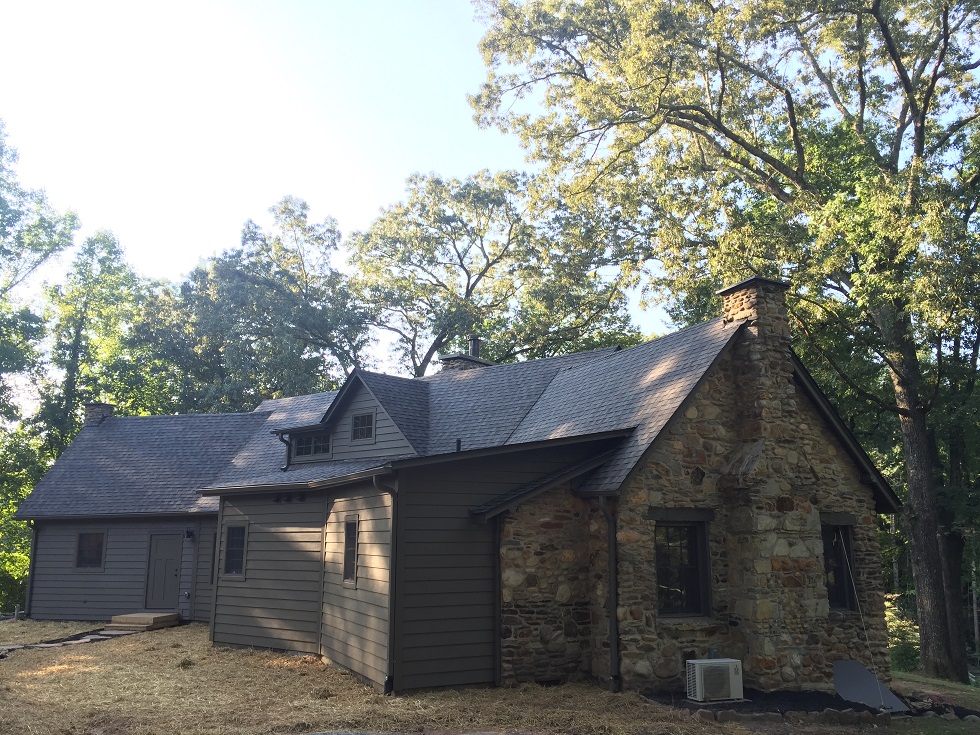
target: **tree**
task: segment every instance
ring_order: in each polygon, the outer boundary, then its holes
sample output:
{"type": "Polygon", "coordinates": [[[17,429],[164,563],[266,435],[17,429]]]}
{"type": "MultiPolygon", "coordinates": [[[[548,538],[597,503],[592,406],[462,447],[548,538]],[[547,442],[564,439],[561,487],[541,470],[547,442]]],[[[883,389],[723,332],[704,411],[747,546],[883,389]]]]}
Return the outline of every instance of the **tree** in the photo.
{"type": "MultiPolygon", "coordinates": [[[[50,377],[42,392],[40,406],[31,423],[45,436],[45,454],[51,459],[57,458],[75,436],[82,424],[82,404],[95,399],[115,400],[112,382],[105,373],[105,366],[122,360],[124,334],[136,318],[142,285],[141,281],[125,262],[121,247],[111,233],[102,231],[85,241],[75,257],[64,284],[49,288],[47,293],[53,342],[49,364],[58,372],[50,377]]],[[[123,412],[139,412],[139,406],[123,406],[123,412]]]]}
{"type": "Polygon", "coordinates": [[[25,522],[15,521],[13,516],[22,500],[28,495],[45,471],[46,466],[39,456],[39,448],[37,440],[22,429],[0,432],[0,611],[11,611],[17,604],[24,608],[26,601],[26,580],[28,572],[30,548],[30,531],[25,522]]]}
{"type": "Polygon", "coordinates": [[[460,347],[471,332],[478,332],[486,341],[485,357],[497,361],[543,357],[563,352],[615,343],[636,343],[638,336],[625,311],[625,298],[617,280],[604,281],[599,270],[607,261],[608,243],[599,223],[552,200],[546,216],[530,211],[529,180],[511,171],[494,175],[482,172],[463,180],[444,179],[436,175],[415,175],[408,180],[408,200],[385,210],[366,232],[352,235],[353,260],[369,300],[382,310],[376,324],[394,335],[406,366],[416,376],[424,375],[438,352],[460,347]]]}
{"type": "Polygon", "coordinates": [[[335,220],[329,218],[320,224],[309,221],[309,206],[300,199],[286,197],[270,210],[274,218],[273,230],[267,233],[252,221],[247,222],[243,230],[241,248],[225,253],[213,263],[213,277],[216,294],[236,320],[236,328],[245,341],[267,341],[265,351],[268,356],[293,351],[304,359],[295,372],[318,376],[321,385],[338,383],[363,361],[363,353],[369,342],[368,327],[370,311],[346,275],[333,266],[332,261],[337,255],[340,236],[335,220]]]}
{"type": "Polygon", "coordinates": [[[42,320],[28,308],[12,301],[13,292],[51,258],[71,245],[78,223],[73,213],[59,215],[49,205],[43,191],[25,189],[17,181],[13,169],[18,154],[7,142],[4,124],[0,120],[0,415],[9,420],[16,415],[6,377],[26,370],[37,363],[36,347],[43,334],[42,320]]]}
{"type": "Polygon", "coordinates": [[[747,0],[737,3],[671,3],[660,0],[585,0],[578,2],[488,0],[483,4],[490,27],[482,46],[490,73],[474,104],[481,122],[516,131],[570,193],[614,207],[636,238],[621,257],[633,264],[656,260],[665,271],[652,285],[697,305],[699,279],[710,275],[716,283],[751,273],[790,277],[797,339],[845,385],[877,411],[894,417],[902,449],[924,670],[930,674],[964,681],[966,672],[959,575],[964,541],[956,514],[956,499],[977,492],[976,383],[978,346],[977,221],[980,187],[978,152],[978,10],[974,4],[859,0],[814,3],[795,0],[747,0]],[[826,339],[845,345],[887,382],[852,372],[857,361],[837,362],[826,339]],[[522,112],[514,97],[542,101],[545,112],[522,112]]]}

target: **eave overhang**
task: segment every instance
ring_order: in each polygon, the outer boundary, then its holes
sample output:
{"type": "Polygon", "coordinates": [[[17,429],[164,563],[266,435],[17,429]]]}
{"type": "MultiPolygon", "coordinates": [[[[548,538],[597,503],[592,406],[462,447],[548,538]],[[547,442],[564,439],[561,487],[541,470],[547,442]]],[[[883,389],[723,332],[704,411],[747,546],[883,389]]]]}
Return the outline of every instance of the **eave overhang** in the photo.
{"type": "Polygon", "coordinates": [[[378,476],[386,476],[394,473],[389,463],[378,467],[328,479],[303,481],[221,487],[214,487],[204,488],[198,491],[200,495],[206,497],[232,495],[257,494],[286,491],[310,491],[321,490],[338,487],[371,479],[378,476]]]}
{"type": "Polygon", "coordinates": [[[485,523],[490,519],[514,508],[553,488],[575,479],[595,469],[616,454],[617,448],[603,452],[565,467],[549,475],[505,493],[481,505],[470,509],[470,513],[478,522],[485,523]]]}

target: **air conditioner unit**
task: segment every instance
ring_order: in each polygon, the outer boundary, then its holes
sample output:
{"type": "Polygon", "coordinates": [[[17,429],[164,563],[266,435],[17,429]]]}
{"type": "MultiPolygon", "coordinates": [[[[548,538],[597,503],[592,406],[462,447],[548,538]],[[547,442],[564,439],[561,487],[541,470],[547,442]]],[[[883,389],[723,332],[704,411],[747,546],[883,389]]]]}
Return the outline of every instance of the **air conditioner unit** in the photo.
{"type": "Polygon", "coordinates": [[[686,665],[687,683],[687,696],[689,700],[702,702],[732,700],[739,700],[743,699],[742,670],[741,661],[734,659],[702,659],[700,660],[688,660],[686,665]]]}

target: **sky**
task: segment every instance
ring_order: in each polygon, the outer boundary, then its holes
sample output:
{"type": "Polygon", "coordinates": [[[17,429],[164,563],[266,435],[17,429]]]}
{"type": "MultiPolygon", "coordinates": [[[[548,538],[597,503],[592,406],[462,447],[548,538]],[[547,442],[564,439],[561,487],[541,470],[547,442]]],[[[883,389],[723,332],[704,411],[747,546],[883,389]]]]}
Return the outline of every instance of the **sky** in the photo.
{"type": "MultiPolygon", "coordinates": [[[[269,222],[268,208],[288,194],[308,201],[314,220],[335,216],[344,233],[366,228],[382,208],[404,198],[406,178],[416,171],[461,177],[486,169],[530,168],[515,137],[477,127],[466,96],[476,92],[486,72],[477,46],[483,31],[468,0],[200,0],[196,2],[64,2],[0,0],[2,22],[0,108],[10,143],[21,155],[15,171],[22,185],[45,189],[54,208],[79,214],[83,238],[102,228],[115,232],[132,266],[144,276],[177,279],[205,258],[237,245],[244,221],[269,222]]],[[[638,315],[645,332],[653,328],[652,315],[638,315]]]]}

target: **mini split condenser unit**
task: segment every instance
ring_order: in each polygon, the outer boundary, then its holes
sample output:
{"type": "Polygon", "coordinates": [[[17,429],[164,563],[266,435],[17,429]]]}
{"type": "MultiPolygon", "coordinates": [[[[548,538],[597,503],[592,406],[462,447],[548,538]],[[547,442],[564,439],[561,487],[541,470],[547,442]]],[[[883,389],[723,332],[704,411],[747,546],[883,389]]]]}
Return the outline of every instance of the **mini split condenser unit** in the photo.
{"type": "Polygon", "coordinates": [[[699,660],[688,660],[686,664],[687,696],[688,700],[703,702],[731,700],[739,700],[743,699],[742,670],[741,661],[734,659],[703,659],[699,660]]]}

